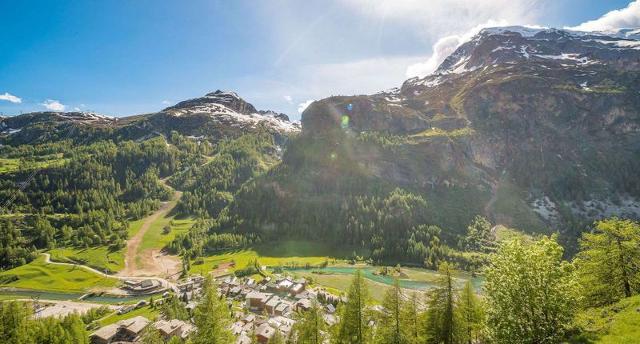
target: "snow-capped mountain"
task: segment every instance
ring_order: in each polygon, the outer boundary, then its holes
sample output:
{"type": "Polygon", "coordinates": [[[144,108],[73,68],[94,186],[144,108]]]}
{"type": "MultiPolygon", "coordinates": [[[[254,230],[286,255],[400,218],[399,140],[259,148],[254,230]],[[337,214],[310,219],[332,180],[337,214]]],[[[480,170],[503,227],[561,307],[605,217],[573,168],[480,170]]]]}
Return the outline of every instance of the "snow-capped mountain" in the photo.
{"type": "Polygon", "coordinates": [[[233,126],[246,127],[265,126],[276,131],[289,132],[295,132],[300,130],[299,124],[290,122],[288,117],[283,114],[279,114],[272,111],[257,111],[254,106],[241,98],[234,92],[227,92],[218,90],[201,97],[183,101],[175,105],[162,110],[161,113],[165,113],[174,117],[180,117],[194,115],[206,115],[210,116],[212,120],[228,124],[233,126]]]}
{"type": "Polygon", "coordinates": [[[169,135],[173,130],[187,136],[210,139],[214,141],[260,131],[272,133],[278,142],[282,142],[286,136],[300,131],[300,124],[289,120],[286,115],[268,111],[260,111],[233,92],[224,92],[219,90],[201,97],[183,101],[155,113],[123,117],[110,117],[92,112],[38,112],[8,117],[0,118],[0,138],[14,142],[28,142],[54,140],[71,135],[80,135],[85,129],[94,134],[109,135],[114,131],[118,137],[138,140],[160,135],[169,135]],[[71,127],[81,129],[78,131],[68,131],[71,127]]]}
{"type": "Polygon", "coordinates": [[[640,29],[628,29],[611,32],[584,32],[547,28],[537,28],[513,26],[483,29],[469,41],[461,45],[454,53],[447,57],[434,73],[424,78],[412,78],[406,83],[433,87],[438,85],[452,76],[503,65],[521,65],[525,63],[535,63],[555,67],[572,68],[588,65],[607,65],[626,70],[640,70],[640,29]]]}

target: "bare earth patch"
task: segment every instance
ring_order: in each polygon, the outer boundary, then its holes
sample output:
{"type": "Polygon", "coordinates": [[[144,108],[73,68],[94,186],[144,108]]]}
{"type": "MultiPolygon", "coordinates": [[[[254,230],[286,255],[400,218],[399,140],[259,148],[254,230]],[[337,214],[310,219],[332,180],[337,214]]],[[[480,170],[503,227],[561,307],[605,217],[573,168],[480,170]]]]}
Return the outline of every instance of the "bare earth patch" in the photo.
{"type": "Polygon", "coordinates": [[[157,249],[149,249],[139,252],[139,247],[145,234],[154,222],[170,213],[176,205],[183,193],[177,191],[174,195],[174,201],[170,202],[164,202],[160,208],[145,219],[140,229],[132,238],[127,241],[127,248],[125,258],[125,268],[118,273],[119,276],[136,277],[152,277],[177,278],[181,269],[181,262],[177,256],[169,255],[157,249]],[[138,263],[135,261],[139,257],[138,263]]]}

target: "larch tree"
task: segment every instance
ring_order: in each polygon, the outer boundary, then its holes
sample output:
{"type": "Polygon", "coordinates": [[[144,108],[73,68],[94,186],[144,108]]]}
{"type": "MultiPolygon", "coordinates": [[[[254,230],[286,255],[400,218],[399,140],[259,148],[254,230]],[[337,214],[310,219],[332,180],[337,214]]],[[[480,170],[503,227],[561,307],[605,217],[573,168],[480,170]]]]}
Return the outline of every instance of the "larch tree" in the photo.
{"type": "Polygon", "coordinates": [[[400,288],[398,279],[395,279],[393,287],[387,291],[382,303],[383,311],[379,314],[377,324],[378,324],[375,339],[375,343],[384,344],[396,344],[407,343],[402,330],[405,324],[403,320],[401,311],[404,307],[403,299],[404,295],[400,288]]]}
{"type": "Polygon", "coordinates": [[[358,268],[356,271],[347,295],[347,302],[340,307],[340,321],[337,327],[335,336],[333,338],[333,342],[341,344],[360,344],[369,343],[371,338],[371,327],[367,325],[371,319],[369,312],[367,310],[366,305],[369,299],[369,292],[361,272],[358,268]]]}
{"type": "Polygon", "coordinates": [[[164,344],[164,340],[161,335],[159,331],[152,326],[148,326],[144,331],[141,338],[141,343],[144,344],[164,344]]]}
{"type": "Polygon", "coordinates": [[[594,231],[590,233],[584,233],[580,242],[580,251],[574,261],[577,268],[577,274],[583,296],[588,305],[598,306],[613,303],[624,297],[629,297],[640,291],[640,223],[614,218],[597,222],[594,231]]]}
{"type": "Polygon", "coordinates": [[[224,297],[219,296],[211,277],[207,277],[203,286],[203,291],[204,295],[195,310],[194,321],[198,329],[194,336],[193,340],[194,344],[224,344],[232,342],[234,337],[230,330],[231,318],[224,297]]]}
{"type": "Polygon", "coordinates": [[[417,344],[422,342],[420,327],[421,319],[422,315],[420,309],[420,302],[418,298],[418,294],[416,292],[412,292],[406,297],[406,301],[404,302],[404,306],[401,311],[401,315],[403,320],[403,325],[401,329],[403,336],[406,340],[406,343],[413,344],[417,344]]]}
{"type": "Polygon", "coordinates": [[[426,328],[427,342],[432,343],[452,344],[457,343],[458,337],[458,321],[456,318],[456,313],[457,293],[455,289],[451,268],[447,262],[440,265],[439,271],[442,276],[439,282],[439,286],[431,290],[428,304],[426,328]]]}
{"type": "Polygon", "coordinates": [[[484,313],[481,302],[476,295],[471,281],[467,281],[464,287],[460,293],[457,312],[460,325],[460,332],[461,342],[464,343],[470,344],[479,342],[482,337],[482,335],[484,324],[484,313]]]}
{"type": "Polygon", "coordinates": [[[298,314],[298,320],[294,326],[293,331],[292,331],[297,343],[314,344],[323,344],[326,338],[326,326],[323,317],[322,310],[318,302],[314,300],[311,309],[298,314]]]}
{"type": "Polygon", "coordinates": [[[491,255],[489,265],[485,272],[486,280],[484,286],[487,303],[487,326],[494,343],[520,343],[524,344],[557,343],[561,341],[571,323],[575,305],[575,286],[572,265],[562,259],[563,249],[554,238],[545,237],[532,243],[525,243],[520,239],[514,239],[503,242],[496,253],[491,255]]]}

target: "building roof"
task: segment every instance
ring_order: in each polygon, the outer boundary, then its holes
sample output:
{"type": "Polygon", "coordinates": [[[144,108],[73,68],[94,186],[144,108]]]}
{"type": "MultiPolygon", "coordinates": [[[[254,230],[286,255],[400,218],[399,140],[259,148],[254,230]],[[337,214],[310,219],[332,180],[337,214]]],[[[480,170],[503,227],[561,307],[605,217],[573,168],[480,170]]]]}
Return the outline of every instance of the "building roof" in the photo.
{"type": "Polygon", "coordinates": [[[141,332],[150,322],[150,320],[145,317],[141,316],[137,316],[130,319],[120,321],[118,324],[123,327],[127,329],[127,330],[137,334],[141,332]]]}
{"type": "Polygon", "coordinates": [[[275,329],[274,329],[266,323],[264,323],[258,327],[256,331],[256,335],[259,336],[269,339],[275,334],[275,329]]]}
{"type": "Polygon", "coordinates": [[[251,344],[252,341],[251,340],[246,334],[241,334],[236,341],[236,344],[251,344]]]}
{"type": "Polygon", "coordinates": [[[91,334],[91,337],[97,337],[106,341],[107,341],[114,337],[117,333],[120,327],[120,325],[116,323],[117,324],[111,324],[100,328],[91,334]]]}
{"type": "Polygon", "coordinates": [[[266,306],[271,307],[276,307],[281,301],[280,297],[279,297],[275,295],[269,299],[266,304],[266,306]]]}
{"type": "Polygon", "coordinates": [[[175,319],[170,320],[161,320],[156,322],[153,326],[158,330],[164,335],[166,336],[180,334],[191,331],[193,326],[191,324],[181,320],[175,319]]]}

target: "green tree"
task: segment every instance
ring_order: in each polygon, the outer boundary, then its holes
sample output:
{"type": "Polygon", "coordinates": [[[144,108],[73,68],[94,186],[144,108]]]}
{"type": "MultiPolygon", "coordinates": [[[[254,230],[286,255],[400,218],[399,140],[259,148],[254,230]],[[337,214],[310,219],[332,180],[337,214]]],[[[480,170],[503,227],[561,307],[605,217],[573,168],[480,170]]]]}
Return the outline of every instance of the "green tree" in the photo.
{"type": "Polygon", "coordinates": [[[460,324],[460,330],[461,342],[469,344],[479,342],[481,338],[484,324],[484,313],[481,302],[476,295],[471,281],[467,281],[460,294],[457,311],[460,324]]]}
{"type": "Polygon", "coordinates": [[[437,343],[450,344],[457,343],[459,338],[458,333],[458,321],[456,318],[456,308],[457,296],[452,275],[453,271],[447,262],[440,265],[439,271],[442,276],[439,282],[439,286],[431,290],[427,313],[427,341],[430,343],[437,343]]]}
{"type": "Polygon", "coordinates": [[[269,341],[269,344],[284,344],[285,342],[285,340],[282,334],[277,328],[273,336],[269,341]]]}
{"type": "Polygon", "coordinates": [[[326,338],[326,328],[322,313],[322,310],[319,304],[314,300],[311,308],[307,311],[298,314],[298,320],[294,326],[293,330],[294,336],[297,340],[297,343],[306,344],[320,344],[324,342],[326,338]]]}
{"type": "Polygon", "coordinates": [[[591,233],[584,233],[580,242],[580,251],[575,259],[575,263],[582,293],[589,305],[601,305],[613,303],[624,297],[628,297],[640,291],[640,224],[632,221],[613,218],[596,223],[596,230],[591,233]]]}
{"type": "Polygon", "coordinates": [[[0,338],[7,343],[24,344],[31,342],[29,331],[29,323],[28,318],[31,314],[26,303],[21,303],[14,301],[0,303],[0,314],[2,318],[0,330],[0,338]]]}
{"type": "Polygon", "coordinates": [[[556,343],[561,340],[572,319],[575,303],[575,284],[572,278],[572,265],[562,260],[563,248],[552,238],[545,237],[532,243],[525,243],[519,239],[514,239],[503,242],[496,253],[491,255],[490,263],[486,271],[486,281],[484,287],[488,306],[487,313],[487,322],[490,333],[496,343],[521,343],[525,344],[556,343]]]}
{"type": "Polygon", "coordinates": [[[230,331],[231,319],[224,297],[218,297],[216,288],[210,276],[205,281],[203,288],[204,295],[195,310],[194,321],[198,329],[194,336],[193,341],[196,344],[224,344],[233,342],[233,335],[230,331]]]}
{"type": "Polygon", "coordinates": [[[414,292],[411,292],[404,303],[404,307],[402,307],[401,314],[404,324],[401,328],[403,338],[406,338],[406,343],[415,344],[423,342],[422,340],[420,328],[421,319],[422,315],[420,311],[420,303],[418,299],[418,294],[414,292]]]}
{"type": "Polygon", "coordinates": [[[481,251],[489,249],[493,247],[493,236],[491,233],[491,224],[487,219],[477,214],[467,229],[467,233],[464,239],[464,249],[472,251],[481,251]]]}
{"type": "Polygon", "coordinates": [[[401,330],[404,326],[403,318],[401,311],[404,307],[403,298],[404,296],[400,288],[398,279],[395,279],[393,288],[389,289],[386,293],[382,303],[384,310],[379,314],[377,325],[378,323],[375,341],[376,343],[385,344],[393,344],[408,343],[404,336],[405,333],[401,330]]]}
{"type": "Polygon", "coordinates": [[[181,344],[184,342],[178,336],[174,336],[166,343],[169,344],[181,344]]]}
{"type": "Polygon", "coordinates": [[[337,332],[334,338],[335,342],[341,344],[362,344],[370,342],[371,333],[371,329],[368,323],[370,319],[370,315],[366,308],[366,305],[369,299],[369,293],[360,269],[357,269],[355,273],[347,295],[347,302],[340,307],[340,322],[337,326],[337,332]]]}
{"type": "Polygon", "coordinates": [[[148,326],[144,331],[144,332],[141,339],[142,344],[164,344],[164,341],[159,331],[152,326],[148,326]]]}

